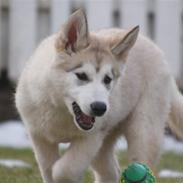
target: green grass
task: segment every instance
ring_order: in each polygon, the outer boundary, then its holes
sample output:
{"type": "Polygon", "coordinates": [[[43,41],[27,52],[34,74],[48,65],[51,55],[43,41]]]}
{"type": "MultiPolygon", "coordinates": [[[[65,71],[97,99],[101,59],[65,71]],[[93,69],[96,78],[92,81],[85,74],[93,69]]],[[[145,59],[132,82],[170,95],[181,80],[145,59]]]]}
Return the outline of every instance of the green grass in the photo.
{"type": "Polygon", "coordinates": [[[0,166],[0,183],[41,183],[41,178],[38,169],[37,164],[34,158],[33,152],[31,150],[27,149],[20,150],[5,148],[0,148],[0,159],[17,159],[22,160],[30,164],[31,166],[31,168],[7,168],[3,166],[0,166]]]}
{"type": "MultiPolygon", "coordinates": [[[[22,160],[30,164],[32,166],[28,168],[7,168],[3,166],[0,166],[0,183],[42,183],[38,168],[32,151],[28,149],[24,149],[20,150],[7,148],[0,148],[0,159],[17,159],[22,160]]],[[[163,155],[158,167],[158,170],[164,169],[164,168],[183,172],[183,155],[176,155],[172,153],[168,153],[163,155]]],[[[127,154],[124,152],[120,152],[118,156],[119,158],[120,165],[124,168],[128,165],[127,159],[127,154]]],[[[177,178],[173,178],[169,179],[158,179],[158,183],[182,183],[183,179],[177,178]]],[[[84,183],[92,183],[93,179],[92,173],[88,171],[85,175],[84,179],[84,183]]]]}

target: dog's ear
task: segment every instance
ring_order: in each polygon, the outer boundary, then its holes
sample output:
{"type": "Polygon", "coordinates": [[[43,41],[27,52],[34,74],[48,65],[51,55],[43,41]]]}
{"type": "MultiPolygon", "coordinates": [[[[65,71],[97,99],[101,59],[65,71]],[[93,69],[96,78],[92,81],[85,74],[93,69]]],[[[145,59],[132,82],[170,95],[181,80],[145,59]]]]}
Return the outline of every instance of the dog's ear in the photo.
{"type": "Polygon", "coordinates": [[[131,48],[132,48],[136,41],[138,36],[139,30],[139,26],[137,26],[135,27],[126,34],[123,39],[116,44],[112,47],[111,52],[117,57],[126,56],[131,48]]]}
{"type": "Polygon", "coordinates": [[[61,32],[60,32],[56,41],[56,49],[58,52],[63,51],[65,51],[70,54],[73,52],[76,52],[81,49],[85,48],[88,44],[89,40],[87,19],[85,13],[80,9],[79,9],[69,17],[69,19],[63,26],[61,32]]]}

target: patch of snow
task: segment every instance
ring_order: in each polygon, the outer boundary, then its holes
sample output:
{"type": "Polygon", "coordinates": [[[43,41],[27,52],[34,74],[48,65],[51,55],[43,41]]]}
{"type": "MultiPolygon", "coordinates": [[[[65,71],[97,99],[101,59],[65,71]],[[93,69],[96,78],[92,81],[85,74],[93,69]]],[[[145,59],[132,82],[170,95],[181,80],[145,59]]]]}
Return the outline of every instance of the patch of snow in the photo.
{"type": "Polygon", "coordinates": [[[60,149],[67,149],[70,145],[70,143],[60,143],[59,146],[60,149]]]}
{"type": "Polygon", "coordinates": [[[170,151],[175,152],[179,154],[182,154],[183,152],[183,142],[178,141],[173,138],[169,136],[166,136],[164,140],[164,144],[163,149],[165,151],[170,151]]]}
{"type": "Polygon", "coordinates": [[[118,141],[116,145],[116,150],[120,150],[125,151],[127,148],[128,147],[126,139],[123,137],[121,137],[118,141]]]}
{"type": "Polygon", "coordinates": [[[24,126],[21,122],[17,121],[8,121],[8,122],[0,124],[0,146],[3,146],[17,148],[30,148],[31,146],[30,142],[27,135],[26,136],[26,131],[24,126]]]}
{"type": "Polygon", "coordinates": [[[169,177],[167,178],[178,178],[183,177],[183,172],[179,172],[171,170],[165,169],[163,170],[161,170],[158,175],[160,177],[165,178],[169,177]]]}
{"type": "MultiPolygon", "coordinates": [[[[178,141],[173,138],[170,136],[165,136],[164,140],[163,149],[164,152],[170,151],[178,154],[183,154],[183,142],[178,141]]],[[[126,150],[128,146],[126,141],[124,137],[123,137],[119,139],[117,143],[117,149],[124,150],[126,150]]]]}
{"type": "MultiPolygon", "coordinates": [[[[21,148],[32,148],[31,143],[29,139],[25,128],[22,122],[18,121],[8,121],[1,124],[0,125],[0,146],[4,147],[21,148]]],[[[59,147],[64,149],[69,147],[69,143],[65,144],[59,144],[59,147]]]]}
{"type": "Polygon", "coordinates": [[[0,165],[10,168],[19,167],[29,168],[31,166],[29,164],[21,160],[7,159],[0,159],[0,165]]]}

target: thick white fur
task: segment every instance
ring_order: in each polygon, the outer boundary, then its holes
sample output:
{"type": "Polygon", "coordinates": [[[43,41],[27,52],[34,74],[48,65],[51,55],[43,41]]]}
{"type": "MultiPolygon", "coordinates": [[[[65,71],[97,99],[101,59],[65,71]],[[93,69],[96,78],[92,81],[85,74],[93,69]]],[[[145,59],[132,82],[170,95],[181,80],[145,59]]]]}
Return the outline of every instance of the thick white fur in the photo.
{"type": "MultiPolygon", "coordinates": [[[[166,121],[174,121],[182,128],[173,127],[182,136],[183,124],[183,100],[177,88],[174,80],[170,74],[162,52],[157,46],[143,36],[139,35],[136,43],[129,53],[127,59],[123,72],[116,82],[112,91],[105,91],[100,84],[96,82],[91,88],[87,89],[83,88],[77,92],[74,83],[73,76],[65,77],[62,70],[56,72],[55,68],[60,67],[55,64],[57,53],[54,46],[57,36],[53,35],[43,41],[31,58],[24,70],[19,81],[16,94],[16,105],[27,128],[34,148],[35,155],[37,160],[45,183],[76,183],[81,182],[84,171],[91,165],[95,175],[95,183],[119,183],[119,168],[114,153],[114,145],[118,137],[123,133],[128,141],[128,150],[129,160],[143,162],[153,166],[159,157],[162,144],[164,129],[166,121]],[[79,129],[73,121],[72,109],[67,94],[73,92],[73,96],[85,90],[78,100],[83,111],[87,112],[87,107],[83,107],[87,103],[93,100],[91,93],[96,92],[93,88],[97,88],[98,85],[100,95],[96,96],[106,102],[109,109],[103,117],[98,117],[93,130],[86,132],[79,129]],[[60,157],[58,151],[58,142],[70,142],[71,144],[66,153],[60,157]]],[[[93,34],[99,40],[107,39],[117,35],[125,35],[126,31],[115,29],[108,29],[93,34]]],[[[108,62],[102,67],[109,67],[108,62]]],[[[92,71],[85,65],[84,69],[92,71]]]]}

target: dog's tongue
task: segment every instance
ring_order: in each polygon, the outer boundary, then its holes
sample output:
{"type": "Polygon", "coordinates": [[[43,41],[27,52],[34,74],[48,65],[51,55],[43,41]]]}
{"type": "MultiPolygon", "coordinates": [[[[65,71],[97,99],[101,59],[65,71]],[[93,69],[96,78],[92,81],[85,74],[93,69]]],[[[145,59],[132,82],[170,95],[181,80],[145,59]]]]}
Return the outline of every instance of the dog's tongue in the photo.
{"type": "Polygon", "coordinates": [[[94,123],[94,117],[88,116],[84,114],[82,114],[81,117],[81,121],[86,124],[89,124],[94,123]]]}

